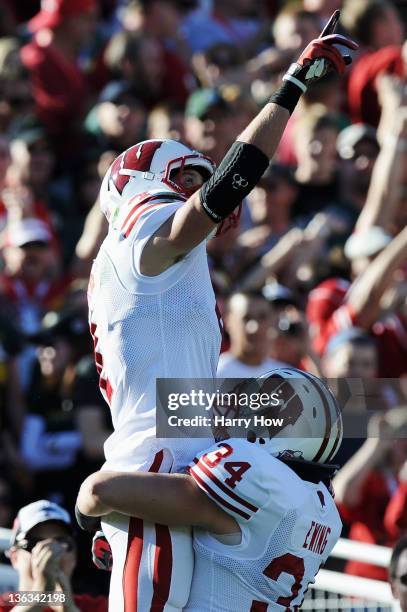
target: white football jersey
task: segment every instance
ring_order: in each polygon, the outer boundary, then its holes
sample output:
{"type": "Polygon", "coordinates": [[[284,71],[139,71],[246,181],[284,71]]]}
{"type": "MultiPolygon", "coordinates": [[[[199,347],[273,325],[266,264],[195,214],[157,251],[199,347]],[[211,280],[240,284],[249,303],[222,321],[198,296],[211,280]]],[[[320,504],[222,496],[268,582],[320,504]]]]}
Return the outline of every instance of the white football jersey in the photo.
{"type": "Polygon", "coordinates": [[[242,439],[231,439],[214,446],[193,460],[190,467],[190,473],[202,490],[224,510],[235,518],[241,529],[241,543],[231,545],[223,543],[213,535],[203,530],[194,530],[195,564],[193,580],[188,606],[184,608],[190,612],[235,612],[296,611],[301,604],[305,593],[340,536],[342,525],[334,501],[327,488],[321,483],[315,484],[302,480],[284,463],[268,454],[259,446],[242,439]]]}
{"type": "Polygon", "coordinates": [[[120,215],[120,222],[111,227],[94,262],[89,283],[89,317],[102,393],[111,409],[114,432],[105,443],[106,469],[137,470],[149,469],[155,453],[162,449],[169,449],[165,471],[183,469],[197,453],[214,442],[209,427],[206,438],[186,439],[156,439],[156,378],[215,378],[221,342],[221,331],[217,308],[208,268],[205,240],[181,260],[159,275],[151,277],[140,274],[140,259],[143,247],[160,226],[183,204],[170,196],[151,196],[146,203],[146,193],[137,198],[133,198],[120,215]]]}

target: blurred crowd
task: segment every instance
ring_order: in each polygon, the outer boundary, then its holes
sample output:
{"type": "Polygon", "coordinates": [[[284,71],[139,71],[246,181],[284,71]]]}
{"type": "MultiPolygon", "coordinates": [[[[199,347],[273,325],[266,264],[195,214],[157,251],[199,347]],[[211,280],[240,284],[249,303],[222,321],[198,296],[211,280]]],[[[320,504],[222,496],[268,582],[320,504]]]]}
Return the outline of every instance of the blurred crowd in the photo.
{"type": "MultiPolygon", "coordinates": [[[[207,243],[211,272],[226,331],[218,374],[233,377],[257,376],[281,362],[332,379],[353,378],[371,382],[373,390],[367,408],[373,411],[368,439],[346,437],[340,455],[341,469],[336,478],[337,500],[351,538],[390,545],[407,529],[407,52],[407,6],[400,0],[51,0],[0,0],[0,526],[10,527],[18,507],[41,498],[53,500],[71,513],[80,481],[103,463],[103,444],[111,429],[109,410],[100,393],[87,322],[87,281],[91,263],[108,229],[97,200],[102,177],[117,153],[145,138],[171,138],[185,142],[219,163],[230,145],[275,90],[286,68],[321,30],[334,9],[342,8],[340,27],[360,44],[345,78],[330,75],[304,95],[289,124],[272,165],[244,204],[239,227],[207,243]]],[[[107,580],[92,570],[88,555],[79,555],[75,585],[83,591],[105,592],[107,580]]],[[[384,571],[354,563],[349,572],[384,579],[384,571]]]]}

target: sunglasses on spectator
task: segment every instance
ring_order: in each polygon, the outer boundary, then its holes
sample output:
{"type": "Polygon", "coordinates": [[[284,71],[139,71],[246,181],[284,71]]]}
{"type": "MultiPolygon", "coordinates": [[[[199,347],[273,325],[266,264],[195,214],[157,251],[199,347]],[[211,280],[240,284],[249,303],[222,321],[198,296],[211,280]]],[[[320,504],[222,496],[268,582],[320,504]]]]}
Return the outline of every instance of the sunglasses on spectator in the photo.
{"type": "MultiPolygon", "coordinates": [[[[36,538],[28,538],[18,543],[17,548],[24,550],[31,553],[33,549],[39,542],[43,541],[48,538],[36,538]]],[[[53,537],[48,539],[50,539],[66,546],[66,552],[72,551],[74,547],[74,542],[72,538],[68,536],[62,536],[60,537],[53,537]]]]}

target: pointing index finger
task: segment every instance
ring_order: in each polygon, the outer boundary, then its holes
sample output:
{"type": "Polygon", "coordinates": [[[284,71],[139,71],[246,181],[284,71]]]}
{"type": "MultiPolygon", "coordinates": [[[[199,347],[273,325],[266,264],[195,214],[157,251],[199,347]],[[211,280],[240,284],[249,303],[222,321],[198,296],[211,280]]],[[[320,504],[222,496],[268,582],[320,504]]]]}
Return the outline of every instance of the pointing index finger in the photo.
{"type": "Polygon", "coordinates": [[[321,38],[329,34],[330,34],[334,33],[340,16],[340,10],[336,10],[330,18],[320,35],[320,39],[321,38]]]}

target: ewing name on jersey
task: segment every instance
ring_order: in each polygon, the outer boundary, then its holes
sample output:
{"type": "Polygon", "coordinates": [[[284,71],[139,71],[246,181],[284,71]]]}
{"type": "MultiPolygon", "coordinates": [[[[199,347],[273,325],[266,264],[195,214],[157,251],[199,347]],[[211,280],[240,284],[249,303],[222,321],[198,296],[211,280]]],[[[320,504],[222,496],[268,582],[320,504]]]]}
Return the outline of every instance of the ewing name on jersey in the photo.
{"type": "Polygon", "coordinates": [[[240,543],[229,545],[204,530],[194,530],[195,564],[193,582],[187,608],[188,612],[244,612],[295,611],[299,608],[310,583],[314,582],[319,569],[323,565],[340,536],[342,525],[333,498],[322,482],[316,484],[300,479],[297,474],[281,461],[270,455],[259,446],[242,439],[231,439],[214,446],[208,451],[199,455],[190,465],[190,473],[202,490],[224,510],[235,518],[241,529],[240,543]]]}

